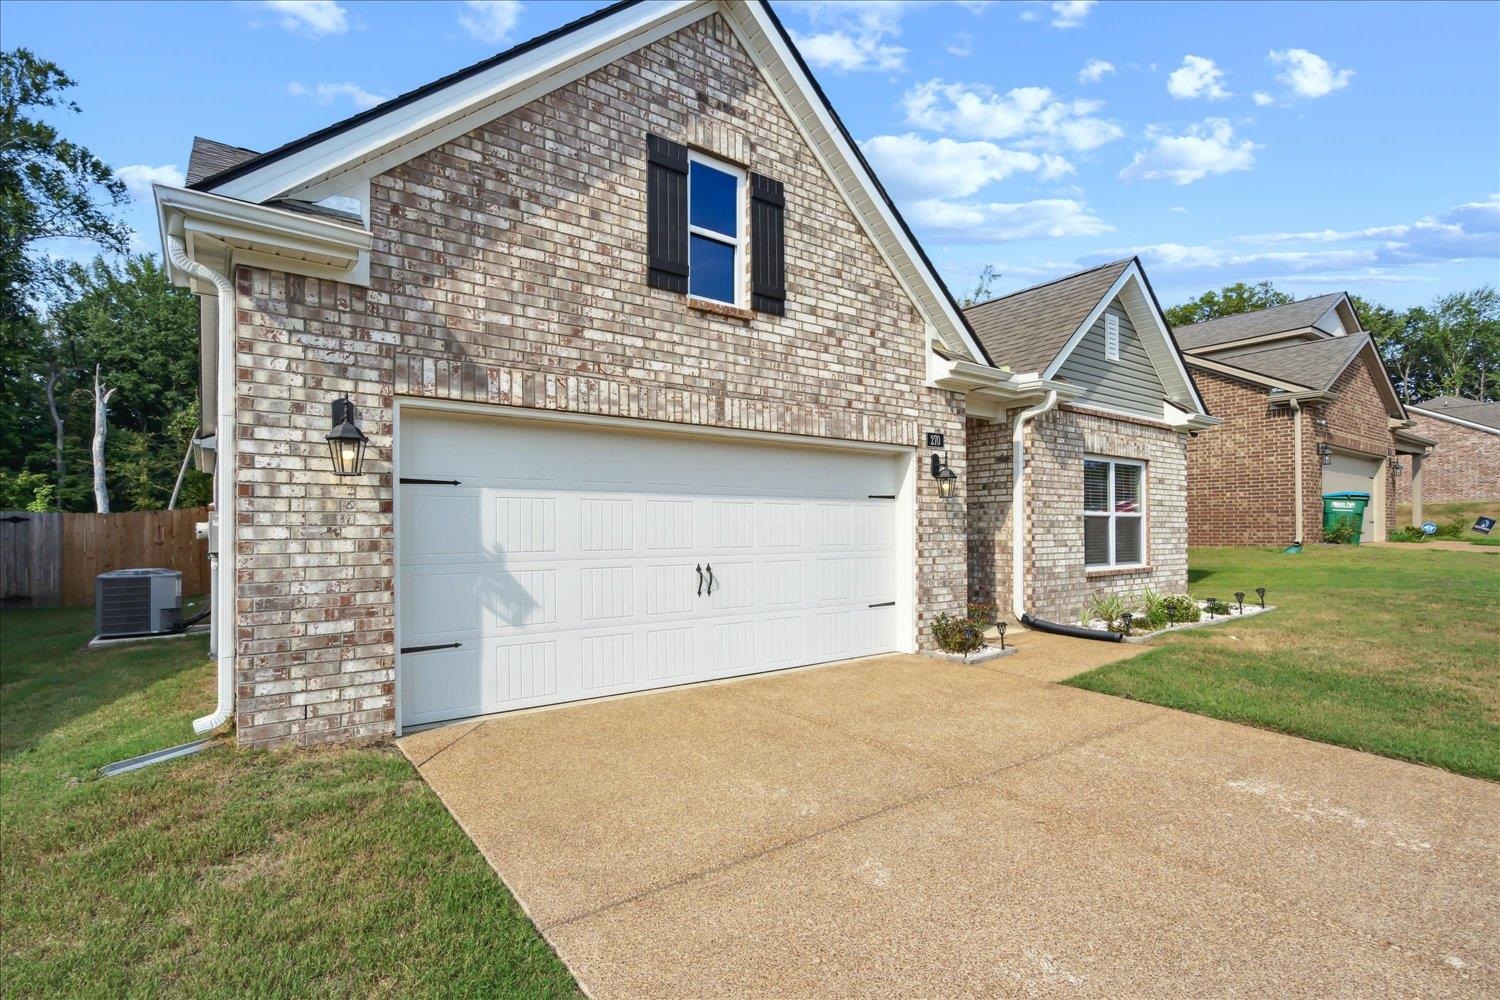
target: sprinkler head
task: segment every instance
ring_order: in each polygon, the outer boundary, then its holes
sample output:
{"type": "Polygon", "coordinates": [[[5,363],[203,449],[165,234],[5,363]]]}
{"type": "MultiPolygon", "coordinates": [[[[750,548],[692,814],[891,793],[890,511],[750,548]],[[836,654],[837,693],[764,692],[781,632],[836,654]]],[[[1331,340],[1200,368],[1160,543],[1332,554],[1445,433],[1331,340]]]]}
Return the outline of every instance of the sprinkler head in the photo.
{"type": "Polygon", "coordinates": [[[1240,614],[1243,613],[1243,605],[1245,596],[1246,596],[1244,592],[1236,592],[1235,596],[1240,614]]]}
{"type": "Polygon", "coordinates": [[[1266,588],[1262,587],[1255,588],[1259,599],[1260,606],[1263,610],[1266,606],[1266,602],[1265,598],[1266,592],[1266,588]]]}

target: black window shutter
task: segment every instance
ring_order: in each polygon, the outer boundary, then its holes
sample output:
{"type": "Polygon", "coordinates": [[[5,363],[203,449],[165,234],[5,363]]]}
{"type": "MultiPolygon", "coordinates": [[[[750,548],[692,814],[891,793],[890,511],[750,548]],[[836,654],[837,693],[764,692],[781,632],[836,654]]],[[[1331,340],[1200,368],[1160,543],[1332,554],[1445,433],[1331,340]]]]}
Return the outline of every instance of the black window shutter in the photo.
{"type": "Polygon", "coordinates": [[[689,231],[688,208],[688,147],[656,135],[648,135],[647,231],[648,261],[648,284],[652,287],[685,294],[688,290],[689,231]]]}
{"type": "Polygon", "coordinates": [[[752,307],[755,311],[783,315],[785,302],[784,199],[782,182],[752,172],[750,176],[751,210],[752,307]]]}

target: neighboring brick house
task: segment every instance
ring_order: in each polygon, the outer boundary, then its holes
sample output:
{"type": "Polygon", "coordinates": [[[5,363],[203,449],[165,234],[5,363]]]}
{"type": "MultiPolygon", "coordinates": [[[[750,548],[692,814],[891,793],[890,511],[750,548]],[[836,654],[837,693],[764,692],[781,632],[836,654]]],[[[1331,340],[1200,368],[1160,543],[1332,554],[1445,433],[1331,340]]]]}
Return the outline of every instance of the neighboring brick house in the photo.
{"type": "Polygon", "coordinates": [[[1018,617],[1024,609],[1039,617],[1075,621],[1087,599],[1109,592],[1135,598],[1147,587],[1163,593],[1187,592],[1187,443],[1189,435],[1213,426],[1164,320],[1138,259],[1118,261],[969,307],[965,315],[990,356],[1029,376],[1057,384],[1051,410],[1029,416],[1025,407],[1004,407],[1002,420],[971,402],[967,433],[969,456],[969,592],[974,601],[995,602],[1018,617]],[[1011,517],[1015,504],[1012,470],[1018,422],[1029,483],[1019,501],[1027,515],[1019,525],[1011,517]],[[1016,588],[1015,536],[1022,529],[1021,587],[1016,588]]]}
{"type": "Polygon", "coordinates": [[[1415,515],[1420,502],[1445,502],[1500,501],[1500,401],[1481,401],[1449,396],[1440,396],[1407,407],[1414,431],[1436,442],[1434,453],[1414,464],[1410,472],[1398,477],[1396,495],[1398,503],[1413,503],[1415,515]]]}
{"type": "MultiPolygon", "coordinates": [[[[1086,388],[987,355],[766,3],[623,2],[268,153],[197,140],[186,186],[156,188],[161,235],[174,280],[202,295],[203,384],[200,462],[215,474],[213,650],[221,679],[217,712],[194,723],[202,731],[233,717],[242,743],[310,742],[388,735],[414,725],[877,653],[930,648],[934,616],[962,610],[970,589],[970,469],[1009,460],[1006,453],[968,441],[1017,409],[1062,396],[1088,407],[1086,388]]],[[[1082,451],[1137,455],[1118,435],[1159,437],[1166,454],[1185,427],[1210,425],[1196,404],[1131,421],[1070,412],[1034,452],[1037,487],[1072,496],[1074,541],[1061,528],[1034,558],[1083,562],[1082,451]]],[[[1156,549],[1183,530],[1165,493],[1151,556],[1179,579],[1184,553],[1156,549]]],[[[1138,283],[1121,274],[1132,320],[1141,323],[1138,283]]],[[[1072,573],[1080,592],[1050,606],[1077,608],[1089,581],[1072,573]]]]}
{"type": "Polygon", "coordinates": [[[1225,422],[1215,433],[1192,440],[1188,448],[1190,545],[1276,545],[1322,541],[1322,496],[1327,491],[1369,492],[1363,539],[1382,540],[1395,524],[1394,482],[1398,467],[1416,463],[1434,444],[1413,429],[1369,334],[1364,331],[1346,294],[1335,293],[1285,305],[1179,328],[1175,333],[1209,409],[1225,422]]]}

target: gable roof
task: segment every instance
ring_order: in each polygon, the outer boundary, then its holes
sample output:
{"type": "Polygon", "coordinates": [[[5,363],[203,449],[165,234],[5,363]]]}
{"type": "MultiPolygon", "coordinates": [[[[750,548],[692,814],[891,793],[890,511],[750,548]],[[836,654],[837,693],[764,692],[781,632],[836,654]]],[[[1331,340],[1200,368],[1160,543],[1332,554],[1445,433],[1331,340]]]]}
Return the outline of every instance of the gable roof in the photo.
{"type": "Polygon", "coordinates": [[[1226,356],[1215,356],[1216,361],[1270,378],[1306,387],[1311,390],[1322,391],[1329,389],[1348,366],[1359,351],[1372,342],[1367,333],[1313,341],[1305,341],[1226,356]]]}
{"type": "Polygon", "coordinates": [[[1112,262],[968,307],[964,312],[976,337],[995,361],[1017,372],[1040,372],[1047,369],[1077,331],[1082,323],[1133,260],[1126,259],[1112,262]]]}
{"type": "Polygon", "coordinates": [[[1484,428],[1500,432],[1500,401],[1481,401],[1449,396],[1438,396],[1424,402],[1412,405],[1410,409],[1421,411],[1428,415],[1447,417],[1478,425],[1484,428]]]}
{"type": "Polygon", "coordinates": [[[206,179],[229,170],[261,155],[255,151],[205,138],[195,136],[189,158],[186,180],[187,187],[193,188],[206,179]]]}
{"type": "Polygon", "coordinates": [[[193,189],[262,204],[291,199],[309,204],[332,192],[319,189],[359,169],[376,170],[404,160],[508,111],[507,102],[524,103],[630,51],[715,12],[723,15],[808,140],[812,150],[928,323],[946,347],[992,365],[984,347],[975,339],[957,303],[822,90],[767,0],[622,0],[543,35],[265,153],[252,156],[194,181],[193,189]]]}
{"type": "Polygon", "coordinates": [[[1287,304],[1236,315],[1222,317],[1177,328],[1174,332],[1182,348],[1189,351],[1255,337],[1266,336],[1310,327],[1345,295],[1341,291],[1287,304]]]}

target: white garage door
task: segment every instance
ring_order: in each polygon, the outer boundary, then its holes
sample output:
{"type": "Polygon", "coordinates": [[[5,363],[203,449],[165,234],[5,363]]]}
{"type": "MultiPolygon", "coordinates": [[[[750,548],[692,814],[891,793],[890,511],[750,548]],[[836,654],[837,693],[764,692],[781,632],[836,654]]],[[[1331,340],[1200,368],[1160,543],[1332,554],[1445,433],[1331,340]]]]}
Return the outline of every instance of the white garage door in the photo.
{"type": "Polygon", "coordinates": [[[1365,511],[1362,533],[1362,541],[1374,541],[1377,537],[1374,529],[1376,485],[1381,463],[1376,459],[1335,451],[1329,465],[1323,467],[1323,493],[1354,491],[1369,493],[1371,499],[1365,511]]]}
{"type": "Polygon", "coordinates": [[[603,430],[575,425],[408,413],[400,420],[399,586],[401,722],[412,725],[848,658],[897,649],[898,528],[895,499],[909,456],[603,430]]]}

